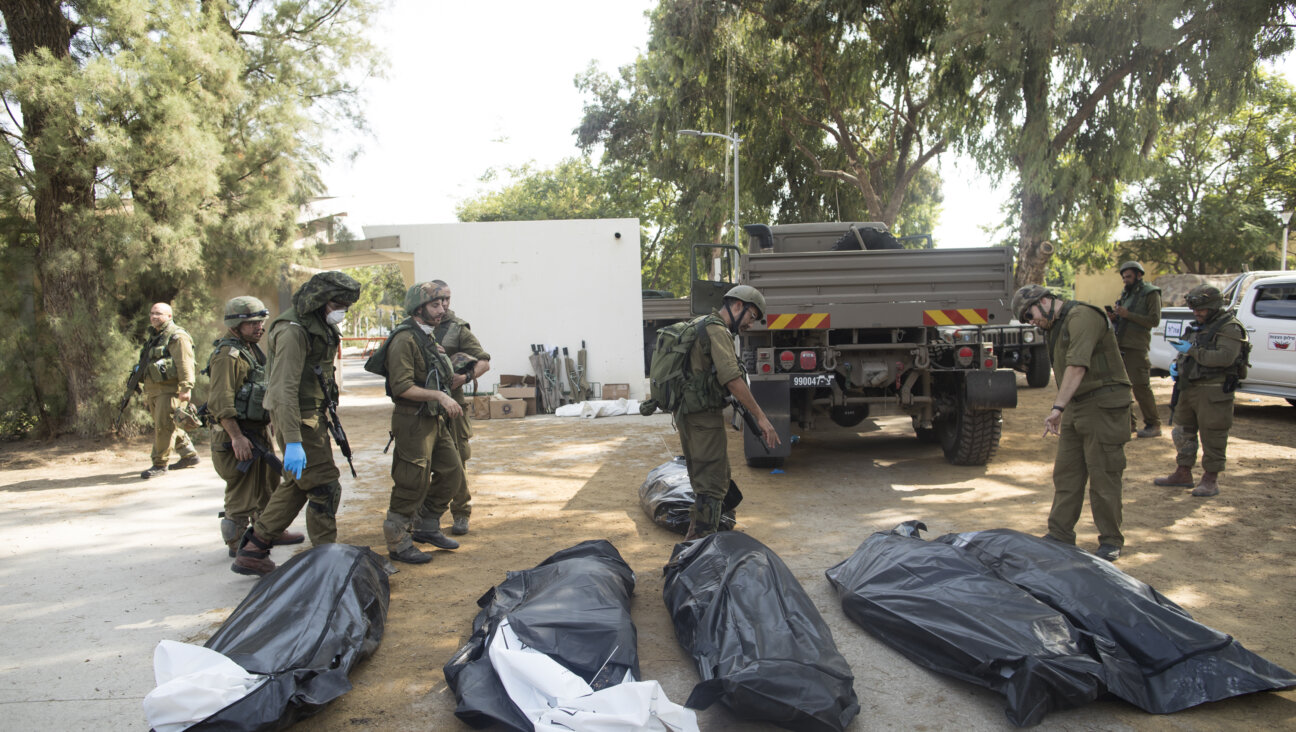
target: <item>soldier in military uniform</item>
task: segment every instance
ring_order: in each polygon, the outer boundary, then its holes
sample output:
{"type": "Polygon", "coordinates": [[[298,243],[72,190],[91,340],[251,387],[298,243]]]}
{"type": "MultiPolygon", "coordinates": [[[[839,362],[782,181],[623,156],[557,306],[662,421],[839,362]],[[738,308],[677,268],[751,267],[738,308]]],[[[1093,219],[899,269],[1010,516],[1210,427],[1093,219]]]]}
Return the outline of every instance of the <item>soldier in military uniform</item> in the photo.
{"type": "Polygon", "coordinates": [[[1155,479],[1154,484],[1163,486],[1195,487],[1191,469],[1197,459],[1199,436],[1202,450],[1202,478],[1191,493],[1195,497],[1210,497],[1219,494],[1218,474],[1225,469],[1228,434],[1232,424],[1235,390],[1240,380],[1244,378],[1249,345],[1245,329],[1231,310],[1224,309],[1220,289],[1210,285],[1201,285],[1191,290],[1186,299],[1193,312],[1196,325],[1188,330],[1183,340],[1172,344],[1180,353],[1172,367],[1172,374],[1177,380],[1178,399],[1173,412],[1173,434],[1177,449],[1176,470],[1168,476],[1155,479]]]}
{"type": "Polygon", "coordinates": [[[703,537],[718,531],[722,512],[722,503],[730,485],[730,469],[727,453],[727,435],[722,415],[726,396],[731,394],[755,417],[762,432],[762,439],[772,448],[780,443],[777,433],[752,394],[745,379],[745,372],[734,349],[734,336],[765,315],[765,302],[761,293],[751,286],[739,285],[726,292],[719,310],[696,320],[696,327],[701,328],[690,354],[690,373],[682,403],[675,413],[674,419],[680,438],[690,482],[695,494],[686,541],[703,537]]]}
{"type": "MultiPolygon", "coordinates": [[[[484,350],[468,323],[457,316],[450,308],[451,288],[442,280],[433,280],[444,296],[445,311],[439,322],[435,323],[434,334],[436,340],[444,349],[455,367],[453,397],[461,408],[466,408],[464,385],[481,377],[490,369],[490,354],[484,350]],[[462,368],[471,368],[471,373],[457,373],[462,368]]],[[[422,512],[423,520],[430,525],[434,520],[438,531],[441,517],[448,508],[453,518],[451,533],[461,535],[468,534],[471,511],[471,499],[465,470],[460,471],[457,485],[452,487],[448,506],[438,500],[445,492],[437,483],[446,479],[439,474],[433,476],[434,486],[429,495],[429,503],[422,512]]],[[[451,420],[450,429],[464,466],[471,456],[470,440],[473,434],[470,420],[465,413],[451,420]]]]}
{"type": "MultiPolygon", "coordinates": [[[[1121,295],[1109,315],[1115,326],[1116,336],[1127,375],[1131,383],[1133,396],[1143,420],[1143,427],[1137,430],[1137,438],[1149,438],[1161,435],[1160,423],[1155,400],[1150,385],[1150,361],[1148,356],[1152,330],[1160,323],[1161,289],[1144,281],[1144,269],[1139,262],[1130,261],[1121,264],[1120,273],[1125,285],[1121,295]]],[[[1131,419],[1138,417],[1132,412],[1131,419]]]]}
{"type": "Polygon", "coordinates": [[[151,455],[152,465],[140,474],[145,479],[160,476],[168,471],[167,461],[173,444],[180,459],[169,467],[173,469],[192,467],[200,463],[200,458],[189,437],[174,421],[174,413],[182,404],[189,401],[195,381],[195,360],[193,343],[189,334],[172,320],[172,308],[167,303],[155,303],[150,310],[150,326],[147,330],[148,339],[141,352],[140,363],[146,364],[142,381],[145,399],[154,424],[155,437],[151,455]]]}
{"type": "Polygon", "coordinates": [[[1011,308],[1018,320],[1046,329],[1058,392],[1054,405],[1044,421],[1045,433],[1060,436],[1053,473],[1055,493],[1045,538],[1074,545],[1076,538],[1074,528],[1080,515],[1088,483],[1092,516],[1099,531],[1099,546],[1094,555],[1115,562],[1122,550],[1122,478],[1126,463],[1123,446],[1130,438],[1129,419],[1131,392],[1116,339],[1103,311],[1087,303],[1061,299],[1041,285],[1028,285],[1016,291],[1011,308]]]}
{"type": "Polygon", "coordinates": [[[394,402],[391,431],[395,445],[392,468],[393,488],[383,529],[390,558],[415,565],[430,562],[433,558],[413,545],[416,540],[449,550],[460,545],[442,533],[438,524],[432,527],[420,520],[420,512],[432,491],[441,491],[436,499],[443,507],[460,481],[463,468],[449,424],[464,414],[452,395],[452,370],[449,360],[433,336],[433,325],[444,315],[447,298],[435,282],[426,282],[409,288],[405,301],[406,320],[399,324],[366,366],[368,370],[385,374],[387,393],[394,402]]]}
{"type": "Polygon", "coordinates": [[[341,499],[340,473],[334,461],[333,447],[326,423],[325,403],[338,395],[333,363],[340,345],[341,334],[337,326],[344,319],[346,310],[359,298],[360,284],[343,272],[327,271],[316,274],[293,294],[292,307],[275,318],[268,329],[267,384],[263,405],[272,418],[286,471],[290,476],[273,493],[269,502],[242,539],[231,570],[241,574],[265,575],[276,567],[268,557],[271,546],[289,526],[307,503],[306,530],[314,546],[336,541],[336,512],[341,499]]]}
{"type": "MultiPolygon", "coordinates": [[[[269,431],[270,416],[263,404],[266,381],[266,357],[259,347],[269,311],[258,298],[243,295],[227,301],[224,311],[224,323],[229,330],[215,342],[205,370],[211,379],[207,409],[212,420],[211,449],[212,463],[217,473],[226,483],[223,512],[220,527],[222,538],[229,548],[229,556],[235,557],[241,539],[249,525],[264,508],[281,480],[282,466],[275,455],[269,431]]],[[[276,539],[275,544],[300,544],[305,538],[301,533],[285,531],[276,539]]]]}

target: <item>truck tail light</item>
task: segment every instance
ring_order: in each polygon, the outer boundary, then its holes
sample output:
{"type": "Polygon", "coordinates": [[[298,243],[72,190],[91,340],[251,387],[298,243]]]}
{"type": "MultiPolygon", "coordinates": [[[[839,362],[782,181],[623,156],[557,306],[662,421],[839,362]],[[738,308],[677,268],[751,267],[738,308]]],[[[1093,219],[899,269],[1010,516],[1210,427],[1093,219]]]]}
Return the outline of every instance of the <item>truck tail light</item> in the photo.
{"type": "Polygon", "coordinates": [[[965,367],[969,366],[972,362],[974,354],[973,349],[968,346],[962,346],[957,352],[957,359],[960,366],[965,367]]]}
{"type": "Polygon", "coordinates": [[[760,369],[761,373],[765,373],[766,374],[771,373],[772,369],[772,365],[767,362],[760,364],[760,369]]]}
{"type": "Polygon", "coordinates": [[[984,361],[984,367],[987,369],[991,369],[995,368],[995,360],[992,358],[986,358],[984,361]]]}
{"type": "Polygon", "coordinates": [[[795,352],[788,350],[783,350],[779,355],[780,368],[784,371],[792,371],[795,366],[795,352]]]}
{"type": "Polygon", "coordinates": [[[799,364],[801,369],[805,371],[812,371],[816,369],[817,365],[817,360],[816,353],[811,350],[805,350],[800,352],[799,364]]]}

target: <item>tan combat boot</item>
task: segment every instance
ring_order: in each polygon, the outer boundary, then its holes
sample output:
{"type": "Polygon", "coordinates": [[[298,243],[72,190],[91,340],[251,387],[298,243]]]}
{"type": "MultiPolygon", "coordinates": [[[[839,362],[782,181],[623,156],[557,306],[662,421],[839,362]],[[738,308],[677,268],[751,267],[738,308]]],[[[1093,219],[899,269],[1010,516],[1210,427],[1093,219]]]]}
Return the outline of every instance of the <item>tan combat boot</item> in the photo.
{"type": "Polygon", "coordinates": [[[272,544],[271,540],[256,533],[254,529],[249,528],[244,535],[231,568],[233,572],[246,575],[263,576],[273,571],[276,567],[275,563],[269,559],[269,554],[272,544]]]}
{"type": "Polygon", "coordinates": [[[1177,466],[1175,471],[1168,476],[1154,479],[1154,484],[1160,486],[1193,488],[1194,482],[1190,468],[1185,466],[1177,466]]]}
{"type": "Polygon", "coordinates": [[[1218,472],[1204,472],[1201,481],[1192,492],[1192,495],[1196,497],[1210,497],[1218,495],[1219,491],[1217,480],[1218,472]]]}

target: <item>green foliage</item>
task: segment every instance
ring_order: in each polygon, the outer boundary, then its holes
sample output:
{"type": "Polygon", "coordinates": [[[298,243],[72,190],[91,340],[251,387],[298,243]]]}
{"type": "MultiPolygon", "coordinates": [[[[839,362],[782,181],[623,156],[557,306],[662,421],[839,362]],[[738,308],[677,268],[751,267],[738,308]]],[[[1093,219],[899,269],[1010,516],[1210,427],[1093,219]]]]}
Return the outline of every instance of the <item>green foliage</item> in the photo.
{"type": "Polygon", "coordinates": [[[372,334],[384,334],[394,323],[404,319],[403,302],[407,288],[398,265],[386,264],[349,268],[342,270],[361,284],[361,296],[348,310],[345,326],[350,336],[363,336],[372,334]]]}
{"type": "Polygon", "coordinates": [[[0,4],[9,58],[0,59],[0,90],[13,114],[1,122],[0,169],[0,269],[20,271],[15,303],[4,303],[6,316],[28,307],[35,372],[28,380],[5,381],[0,401],[28,403],[41,415],[44,433],[101,431],[117,397],[117,352],[142,336],[141,316],[154,301],[170,302],[201,348],[216,304],[210,294],[224,277],[259,285],[278,282],[286,265],[303,255],[291,247],[297,210],[319,187],[316,170],[326,155],[316,142],[330,126],[359,120],[351,79],[371,74],[376,55],[362,33],[374,8],[370,0],[207,0],[198,4],[181,0],[34,1],[0,4]]]}
{"type": "Polygon", "coordinates": [[[1182,116],[1163,127],[1142,179],[1129,193],[1122,220],[1138,237],[1124,245],[1120,257],[1152,262],[1169,271],[1209,274],[1256,269],[1277,269],[1282,223],[1274,211],[1291,210],[1296,198],[1296,155],[1290,144],[1296,136],[1296,90],[1280,79],[1264,77],[1242,107],[1233,113],[1206,105],[1199,95],[1185,95],[1180,104],[1182,116]]]}

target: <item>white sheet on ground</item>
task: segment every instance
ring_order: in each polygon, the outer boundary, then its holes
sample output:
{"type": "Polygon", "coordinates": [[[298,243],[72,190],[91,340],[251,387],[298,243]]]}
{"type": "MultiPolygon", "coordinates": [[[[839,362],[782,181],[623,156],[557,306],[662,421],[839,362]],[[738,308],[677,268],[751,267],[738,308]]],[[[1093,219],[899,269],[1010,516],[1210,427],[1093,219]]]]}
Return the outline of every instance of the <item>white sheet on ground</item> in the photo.
{"type": "Polygon", "coordinates": [[[618,416],[638,413],[639,401],[621,398],[614,400],[589,400],[574,404],[562,405],[555,410],[554,415],[560,417],[580,417],[590,419],[598,417],[618,416]]]}
{"type": "Polygon", "coordinates": [[[582,679],[546,655],[523,645],[505,619],[488,649],[490,660],[511,699],[534,724],[536,730],[570,730],[576,732],[623,732],[629,730],[646,730],[658,732],[698,732],[696,713],[670,701],[657,681],[636,682],[629,674],[623,683],[595,691],[582,679]]]}
{"type": "Polygon", "coordinates": [[[201,646],[164,640],[155,648],[154,661],[156,688],[147,694],[143,702],[146,718],[155,732],[179,732],[205,719],[248,694],[269,677],[248,672],[223,654],[201,646]]]}

